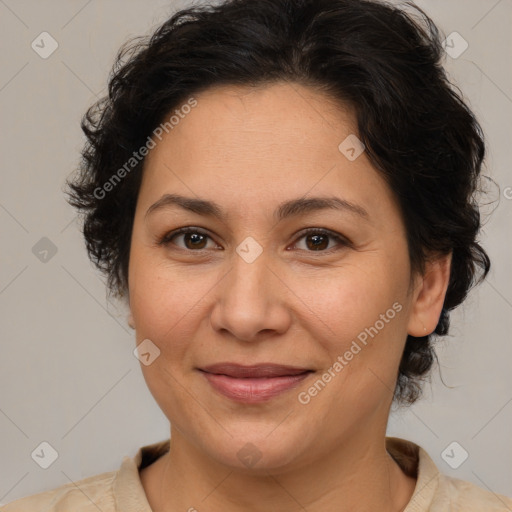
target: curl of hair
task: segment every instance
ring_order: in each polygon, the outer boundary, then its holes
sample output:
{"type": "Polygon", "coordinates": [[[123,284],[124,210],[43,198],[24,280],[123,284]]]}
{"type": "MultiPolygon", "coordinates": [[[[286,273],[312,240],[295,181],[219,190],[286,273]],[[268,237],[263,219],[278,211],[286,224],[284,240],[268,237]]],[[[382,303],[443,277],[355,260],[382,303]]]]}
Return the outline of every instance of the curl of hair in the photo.
{"type": "Polygon", "coordinates": [[[97,191],[129,160],[170,112],[191,96],[209,88],[222,85],[261,86],[281,81],[309,86],[355,108],[359,136],[376,171],[380,172],[396,195],[405,224],[412,271],[423,273],[429,256],[452,253],[451,273],[443,309],[433,335],[407,338],[397,377],[394,399],[398,404],[412,404],[421,396],[421,382],[428,373],[434,361],[433,337],[448,334],[449,312],[463,302],[471,287],[485,278],[490,268],[490,260],[476,239],[481,225],[476,195],[485,148],[481,127],[455,87],[449,81],[442,66],[443,51],[439,31],[430,18],[410,1],[402,9],[385,2],[363,0],[229,0],[217,5],[194,6],[175,13],[148,38],[137,38],[119,51],[111,74],[107,96],[90,108],[81,122],[87,139],[77,177],[69,181],[69,202],[84,214],[83,232],[89,256],[96,266],[107,275],[109,293],[125,298],[128,288],[128,266],[134,213],[143,170],[143,160],[103,197],[97,191]]]}

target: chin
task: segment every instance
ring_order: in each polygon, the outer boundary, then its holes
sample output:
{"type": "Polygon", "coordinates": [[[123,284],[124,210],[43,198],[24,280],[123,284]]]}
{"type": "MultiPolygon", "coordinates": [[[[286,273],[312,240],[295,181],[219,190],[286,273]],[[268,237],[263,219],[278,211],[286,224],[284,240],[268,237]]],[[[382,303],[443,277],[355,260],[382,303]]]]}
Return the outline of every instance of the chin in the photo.
{"type": "Polygon", "coordinates": [[[220,438],[200,439],[199,444],[206,453],[220,464],[230,467],[239,471],[255,474],[266,474],[273,471],[279,470],[294,464],[304,451],[304,437],[298,430],[295,436],[289,429],[277,435],[271,434],[272,430],[277,428],[275,423],[270,427],[266,425],[260,428],[247,428],[247,422],[245,426],[241,425],[238,430],[227,427],[232,436],[226,433],[220,438]]]}

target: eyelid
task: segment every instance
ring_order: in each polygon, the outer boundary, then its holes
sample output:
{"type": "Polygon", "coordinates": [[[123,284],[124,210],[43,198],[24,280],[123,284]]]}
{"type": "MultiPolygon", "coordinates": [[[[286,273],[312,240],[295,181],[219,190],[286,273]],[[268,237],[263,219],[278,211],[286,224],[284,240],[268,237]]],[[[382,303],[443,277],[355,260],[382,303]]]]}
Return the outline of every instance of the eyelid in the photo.
{"type": "MultiPolygon", "coordinates": [[[[349,239],[342,235],[338,233],[325,228],[321,228],[309,227],[311,228],[306,228],[300,231],[294,235],[294,245],[302,238],[310,234],[318,234],[327,236],[335,240],[340,246],[351,247],[352,243],[349,239]]],[[[340,249],[336,247],[330,249],[318,251],[304,251],[313,254],[317,253],[320,254],[327,254],[340,249]]]]}
{"type": "MultiPolygon", "coordinates": [[[[313,254],[328,254],[340,250],[340,247],[352,247],[353,245],[351,241],[346,237],[338,233],[325,228],[308,227],[294,234],[294,240],[293,245],[296,245],[299,240],[310,234],[318,234],[327,236],[336,241],[339,246],[328,249],[316,251],[311,250],[311,251],[296,249],[296,250],[313,254]]],[[[188,233],[197,233],[205,236],[218,245],[212,236],[208,232],[202,228],[191,226],[186,226],[166,233],[156,241],[158,246],[167,246],[172,244],[171,240],[180,235],[188,233]]],[[[201,249],[193,250],[180,247],[174,244],[178,250],[201,253],[209,249],[201,249]]]]}
{"type": "MultiPolygon", "coordinates": [[[[184,226],[186,227],[179,228],[166,233],[161,237],[157,241],[157,245],[167,246],[167,245],[171,244],[171,239],[180,235],[188,233],[197,233],[205,236],[209,238],[216,243],[212,236],[206,231],[204,229],[192,226],[184,226]]],[[[201,252],[207,249],[201,249],[194,251],[187,249],[183,249],[184,250],[192,252],[201,252]]],[[[181,247],[178,247],[178,249],[182,249],[181,247]]]]}

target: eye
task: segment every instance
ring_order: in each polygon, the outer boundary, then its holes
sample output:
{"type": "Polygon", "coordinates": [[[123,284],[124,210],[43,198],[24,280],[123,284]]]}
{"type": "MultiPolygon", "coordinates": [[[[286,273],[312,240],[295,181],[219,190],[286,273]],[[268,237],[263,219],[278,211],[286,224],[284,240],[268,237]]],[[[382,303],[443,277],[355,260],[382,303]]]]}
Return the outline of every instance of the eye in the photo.
{"type": "MultiPolygon", "coordinates": [[[[343,247],[350,246],[350,242],[343,237],[335,233],[322,229],[313,228],[302,232],[300,237],[298,240],[304,239],[304,243],[305,249],[300,247],[300,250],[304,250],[308,252],[331,252],[333,248],[330,244],[330,239],[336,242],[334,245],[334,250],[336,250],[336,244],[343,247]]],[[[294,245],[298,245],[296,241],[294,245]]]]}
{"type": "MultiPolygon", "coordinates": [[[[209,235],[201,229],[192,227],[184,227],[166,234],[157,241],[158,245],[168,246],[172,244],[183,250],[194,251],[200,251],[212,248],[218,248],[209,235]],[[214,247],[208,247],[208,240],[212,241],[214,247]],[[181,238],[184,245],[175,242],[181,238]]],[[[313,228],[301,232],[298,241],[304,239],[304,244],[305,248],[298,248],[307,252],[331,252],[339,249],[339,246],[346,247],[351,245],[350,241],[335,233],[327,230],[317,228],[313,228]],[[330,243],[331,241],[335,242],[333,248],[330,243]]],[[[298,242],[293,245],[296,246],[298,242]]]]}
{"type": "Polygon", "coordinates": [[[199,251],[207,249],[207,241],[212,238],[205,232],[197,228],[191,227],[184,227],[166,234],[158,241],[158,245],[166,246],[171,244],[176,245],[180,248],[186,250],[199,251]],[[176,243],[175,240],[181,238],[182,238],[184,247],[176,243]]]}

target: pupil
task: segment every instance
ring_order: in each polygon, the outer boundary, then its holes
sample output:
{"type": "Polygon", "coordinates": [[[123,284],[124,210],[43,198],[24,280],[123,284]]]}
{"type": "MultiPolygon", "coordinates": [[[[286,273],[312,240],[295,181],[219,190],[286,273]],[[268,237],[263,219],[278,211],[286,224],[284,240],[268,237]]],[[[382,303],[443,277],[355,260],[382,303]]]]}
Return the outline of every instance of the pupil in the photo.
{"type": "MultiPolygon", "coordinates": [[[[312,247],[316,249],[321,248],[325,248],[326,246],[325,242],[327,237],[323,235],[310,235],[308,240],[312,241],[312,247]]],[[[185,237],[187,242],[191,242],[192,246],[198,247],[201,242],[204,242],[204,236],[196,233],[186,234],[185,237]]]]}
{"type": "Polygon", "coordinates": [[[200,244],[203,240],[204,236],[200,234],[192,233],[194,234],[186,234],[185,236],[187,240],[187,241],[191,242],[193,246],[197,248],[198,247],[198,243],[200,244]]]}
{"type": "Polygon", "coordinates": [[[323,235],[311,235],[309,240],[313,240],[313,247],[316,248],[325,248],[325,241],[326,237],[323,235]],[[323,238],[323,242],[322,244],[322,240],[323,238]]]}

